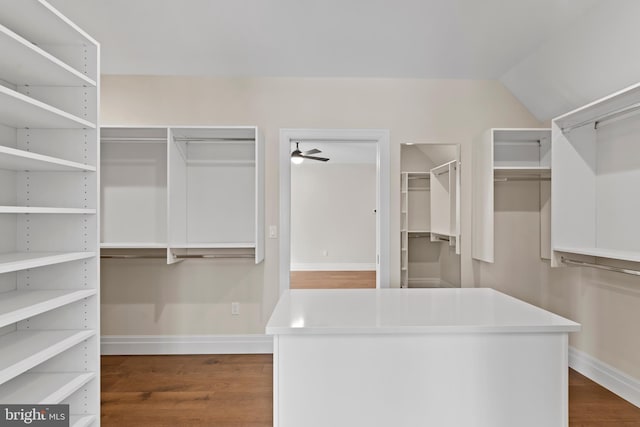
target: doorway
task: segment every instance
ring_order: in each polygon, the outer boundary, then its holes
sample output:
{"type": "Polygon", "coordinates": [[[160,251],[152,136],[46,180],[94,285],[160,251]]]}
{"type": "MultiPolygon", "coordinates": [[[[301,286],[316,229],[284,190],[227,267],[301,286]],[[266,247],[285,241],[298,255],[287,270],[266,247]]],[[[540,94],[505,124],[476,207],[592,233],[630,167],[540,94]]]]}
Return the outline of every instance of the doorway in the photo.
{"type": "MultiPolygon", "coordinates": [[[[385,130],[354,130],[350,129],[338,130],[314,129],[282,129],[280,135],[280,277],[280,292],[290,289],[291,279],[292,241],[291,237],[292,225],[292,153],[297,142],[303,151],[318,150],[328,154],[329,146],[334,153],[350,147],[355,148],[370,147],[374,156],[375,172],[375,206],[367,207],[375,220],[375,250],[373,260],[375,271],[375,287],[380,288],[389,287],[389,165],[389,132],[385,130]]],[[[347,277],[352,273],[334,275],[318,279],[338,284],[340,281],[361,280],[347,277]]],[[[320,256],[330,257],[329,251],[320,249],[320,256]]],[[[332,206],[339,212],[341,207],[332,206]]],[[[323,276],[321,271],[318,276],[323,276]]]]}

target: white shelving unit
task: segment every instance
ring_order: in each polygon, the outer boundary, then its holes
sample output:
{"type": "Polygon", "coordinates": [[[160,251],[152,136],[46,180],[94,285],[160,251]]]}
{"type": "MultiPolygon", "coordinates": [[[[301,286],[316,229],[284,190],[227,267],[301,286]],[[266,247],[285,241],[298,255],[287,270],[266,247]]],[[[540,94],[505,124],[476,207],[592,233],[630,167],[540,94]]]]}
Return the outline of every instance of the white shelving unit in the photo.
{"type": "Polygon", "coordinates": [[[97,123],[99,75],[98,63],[100,45],[43,0],[0,1],[0,51],[0,168],[0,313],[0,403],[45,404],[69,403],[71,414],[87,421],[86,425],[99,426],[99,337],[98,188],[98,146],[97,123]]]}
{"type": "Polygon", "coordinates": [[[258,264],[264,257],[264,223],[263,156],[257,127],[178,127],[160,126],[142,127],[106,126],[101,128],[101,180],[102,198],[101,247],[110,251],[118,249],[132,256],[140,249],[167,249],[167,263],[174,263],[184,256],[200,254],[210,256],[223,252],[227,255],[252,256],[258,264]]]}
{"type": "Polygon", "coordinates": [[[594,262],[593,257],[608,258],[636,262],[640,262],[640,230],[637,226],[637,220],[640,215],[640,204],[636,195],[640,180],[640,146],[637,141],[640,134],[640,83],[601,99],[557,118],[552,121],[552,164],[553,170],[552,193],[552,266],[561,265],[561,256],[568,254],[570,259],[594,262]]]}
{"type": "Polygon", "coordinates": [[[541,258],[550,259],[550,206],[549,202],[551,167],[551,129],[539,128],[492,128],[483,133],[474,143],[473,164],[473,186],[472,258],[491,263],[494,263],[494,215],[495,185],[511,181],[539,181],[541,224],[541,234],[540,238],[541,258]]]}
{"type": "Polygon", "coordinates": [[[431,240],[435,242],[440,241],[448,241],[450,246],[456,246],[456,254],[460,254],[459,236],[460,222],[460,191],[459,187],[460,183],[459,167],[457,159],[435,167],[430,170],[430,181],[431,185],[430,198],[431,222],[431,240]]]}
{"type": "Polygon", "coordinates": [[[409,245],[408,237],[409,219],[408,221],[409,200],[408,180],[409,174],[406,172],[401,172],[401,228],[400,232],[401,244],[400,264],[401,268],[401,288],[407,288],[409,283],[408,270],[408,243],[409,245]]]}

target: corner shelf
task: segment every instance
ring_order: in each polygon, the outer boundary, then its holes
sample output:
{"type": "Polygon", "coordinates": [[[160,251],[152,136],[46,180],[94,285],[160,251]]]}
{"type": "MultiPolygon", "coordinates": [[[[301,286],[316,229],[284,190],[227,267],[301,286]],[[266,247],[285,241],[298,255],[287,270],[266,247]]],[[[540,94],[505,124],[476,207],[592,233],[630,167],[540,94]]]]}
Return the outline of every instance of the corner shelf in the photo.
{"type": "Polygon", "coordinates": [[[3,86],[0,86],[0,123],[16,128],[70,129],[96,128],[95,124],[37,100],[22,94],[3,86]]]}
{"type": "Polygon", "coordinates": [[[4,54],[0,65],[0,73],[4,80],[16,85],[49,86],[87,86],[96,87],[96,82],[22,37],[0,24],[0,50],[4,54]]]}
{"type": "Polygon", "coordinates": [[[23,291],[13,291],[0,293],[0,328],[25,319],[63,306],[92,296],[97,294],[97,290],[93,289],[87,290],[45,290],[23,291]]]}
{"type": "Polygon", "coordinates": [[[26,373],[4,384],[0,391],[0,401],[4,404],[24,404],[24,402],[29,402],[35,404],[56,404],[61,402],[97,376],[95,373],[82,373],[26,373]]]}
{"type": "Polygon", "coordinates": [[[69,252],[65,253],[53,252],[14,252],[10,253],[0,254],[0,274],[10,272],[45,266],[63,263],[78,260],[91,258],[96,256],[96,252],[69,252]]]}
{"type": "Polygon", "coordinates": [[[96,172],[96,167],[66,160],[12,148],[3,146],[0,146],[0,169],[19,171],[49,171],[53,172],[64,171],[92,172],[96,172]]]}
{"type": "Polygon", "coordinates": [[[95,335],[97,331],[91,330],[82,331],[74,330],[40,330],[36,331],[26,330],[20,330],[0,337],[0,347],[2,351],[0,355],[0,385],[4,383],[47,360],[61,353],[79,343],[95,335]]]}

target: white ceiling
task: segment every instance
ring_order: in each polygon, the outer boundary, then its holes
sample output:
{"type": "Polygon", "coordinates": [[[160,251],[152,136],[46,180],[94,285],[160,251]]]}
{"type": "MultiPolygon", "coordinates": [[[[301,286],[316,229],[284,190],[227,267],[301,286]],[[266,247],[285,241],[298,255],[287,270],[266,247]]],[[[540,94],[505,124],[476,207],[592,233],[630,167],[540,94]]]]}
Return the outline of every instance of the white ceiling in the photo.
{"type": "Polygon", "coordinates": [[[386,77],[497,79],[555,33],[603,0],[267,0],[49,0],[54,6],[102,43],[102,72],[108,74],[245,76],[386,77]]]}

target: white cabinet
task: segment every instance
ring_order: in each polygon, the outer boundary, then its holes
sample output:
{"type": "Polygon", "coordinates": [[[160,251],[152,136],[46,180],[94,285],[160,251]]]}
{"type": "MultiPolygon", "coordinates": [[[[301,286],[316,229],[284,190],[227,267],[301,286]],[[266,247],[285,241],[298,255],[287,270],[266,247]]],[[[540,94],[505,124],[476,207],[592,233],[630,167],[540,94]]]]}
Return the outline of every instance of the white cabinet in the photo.
{"type": "Polygon", "coordinates": [[[98,197],[98,153],[97,117],[99,45],[45,2],[37,0],[3,1],[0,22],[0,164],[0,339],[0,403],[43,404],[67,403],[74,421],[81,421],[86,425],[98,425],[100,408],[99,371],[99,352],[98,197]]]}
{"type": "Polygon", "coordinates": [[[167,262],[172,263],[188,257],[251,256],[258,263],[264,259],[264,208],[263,149],[257,127],[105,127],[101,128],[102,176],[102,247],[106,249],[134,249],[167,248],[167,262]]]}
{"type": "Polygon", "coordinates": [[[540,181],[540,186],[535,189],[540,193],[531,197],[540,197],[541,227],[541,258],[549,258],[550,249],[549,200],[549,182],[551,175],[551,130],[542,128],[508,128],[498,129],[494,128],[486,131],[481,137],[474,141],[473,150],[473,211],[472,234],[472,258],[491,263],[494,263],[494,212],[495,186],[512,181],[540,181]]]}
{"type": "Polygon", "coordinates": [[[553,254],[552,265],[560,265],[563,252],[567,253],[640,262],[640,228],[636,225],[640,214],[640,200],[637,195],[640,184],[640,146],[637,141],[640,134],[640,117],[637,113],[640,102],[640,83],[552,120],[553,153],[552,212],[552,244],[553,254]]]}
{"type": "Polygon", "coordinates": [[[460,183],[459,166],[457,160],[452,160],[430,170],[430,175],[431,189],[430,193],[431,227],[431,241],[448,241],[450,245],[456,247],[456,254],[460,254],[459,236],[460,222],[460,191],[459,187],[460,183]]]}

